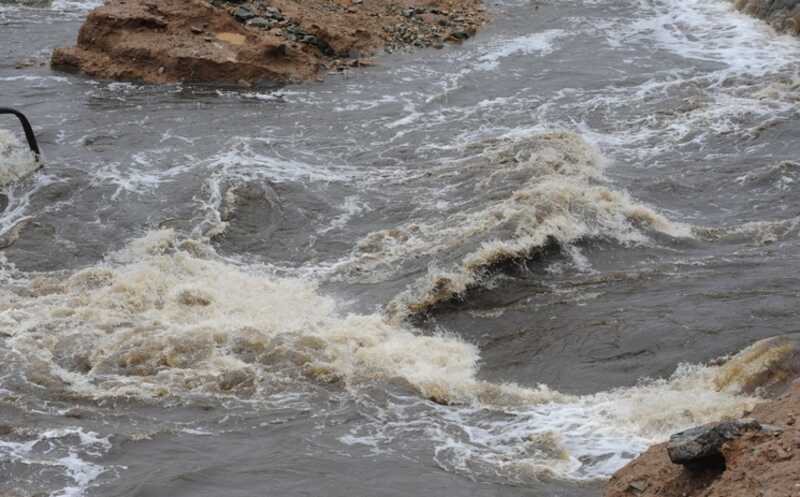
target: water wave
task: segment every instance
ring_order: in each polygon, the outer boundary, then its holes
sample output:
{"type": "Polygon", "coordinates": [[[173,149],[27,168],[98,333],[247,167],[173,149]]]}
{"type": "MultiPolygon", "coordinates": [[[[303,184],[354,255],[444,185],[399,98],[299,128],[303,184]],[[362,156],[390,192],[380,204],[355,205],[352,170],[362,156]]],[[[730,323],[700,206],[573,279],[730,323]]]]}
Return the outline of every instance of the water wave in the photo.
{"type": "Polygon", "coordinates": [[[691,227],[672,221],[652,208],[611,187],[603,176],[604,159],[599,152],[574,133],[561,132],[527,135],[479,143],[479,154],[453,166],[461,176],[476,179],[468,198],[447,214],[432,222],[416,222],[372,233],[358,243],[345,269],[351,275],[385,278],[386,271],[402,267],[404,261],[422,256],[433,256],[434,260],[426,275],[389,305],[390,312],[400,317],[423,312],[443,302],[462,296],[467,290],[480,284],[492,268],[505,263],[524,260],[555,246],[566,247],[586,239],[606,239],[625,244],[649,243],[648,233],[657,232],[676,237],[692,237],[691,227]]]}
{"type": "Polygon", "coordinates": [[[757,400],[740,394],[735,368],[728,368],[719,381],[719,366],[682,366],[671,378],[587,396],[568,395],[541,385],[532,388],[479,380],[479,349],[452,334],[422,335],[409,326],[396,324],[382,315],[342,314],[334,298],[321,295],[312,281],[275,277],[260,267],[236,265],[219,258],[209,247],[162,229],[134,241],[101,264],[69,274],[25,275],[5,269],[0,297],[0,358],[19,372],[17,383],[6,378],[5,387],[42,393],[43,386],[50,398],[87,399],[127,398],[153,402],[209,397],[240,399],[264,399],[290,391],[296,394],[314,386],[359,396],[377,382],[384,390],[400,384],[407,393],[396,395],[379,428],[369,420],[341,440],[346,444],[371,443],[378,447],[411,430],[423,430],[436,447],[435,458],[445,469],[482,475],[495,474],[525,480],[547,476],[582,479],[607,476],[638,451],[682,427],[741,412],[757,400]],[[419,406],[413,420],[408,418],[411,405],[419,406]]]}

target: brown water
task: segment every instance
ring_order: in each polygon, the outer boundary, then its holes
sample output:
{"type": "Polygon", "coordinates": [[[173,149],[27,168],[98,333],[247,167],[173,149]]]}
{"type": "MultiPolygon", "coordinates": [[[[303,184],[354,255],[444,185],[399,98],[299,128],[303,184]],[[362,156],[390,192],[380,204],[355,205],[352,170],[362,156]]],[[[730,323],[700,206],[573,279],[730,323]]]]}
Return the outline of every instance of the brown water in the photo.
{"type": "Polygon", "coordinates": [[[797,330],[798,177],[800,41],[777,34],[719,1],[585,1],[491,4],[494,20],[477,38],[457,47],[382,57],[377,67],[330,77],[324,82],[270,90],[108,83],[50,71],[45,65],[15,69],[18,59],[46,60],[52,47],[72,44],[89,3],[56,1],[46,9],[0,1],[0,104],[22,108],[35,124],[45,156],[45,169],[35,173],[12,120],[0,124],[0,240],[14,240],[0,254],[0,495],[96,496],[229,495],[601,495],[604,479],[645,447],[679,429],[743,410],[755,400],[738,394],[735,382],[720,390],[713,359],[739,350],[759,338],[797,330]]]}

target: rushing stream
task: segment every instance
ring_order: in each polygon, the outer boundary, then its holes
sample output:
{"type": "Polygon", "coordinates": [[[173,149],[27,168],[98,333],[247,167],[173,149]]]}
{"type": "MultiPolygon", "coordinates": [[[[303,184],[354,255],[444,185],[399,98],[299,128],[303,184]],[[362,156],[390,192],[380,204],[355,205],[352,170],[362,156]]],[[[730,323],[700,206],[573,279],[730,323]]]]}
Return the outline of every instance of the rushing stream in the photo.
{"type": "Polygon", "coordinates": [[[765,337],[797,330],[800,209],[800,39],[780,35],[721,0],[501,0],[487,4],[494,19],[477,37],[459,46],[382,56],[375,67],[329,76],[326,81],[275,89],[160,86],[98,81],[51,71],[45,64],[53,47],[71,45],[92,1],[56,0],[46,9],[0,0],[0,105],[22,108],[35,124],[46,163],[38,173],[11,118],[0,125],[0,224],[0,418],[0,496],[110,496],[599,496],[605,479],[639,452],[677,430],[740,411],[753,403],[711,361],[765,337]]]}

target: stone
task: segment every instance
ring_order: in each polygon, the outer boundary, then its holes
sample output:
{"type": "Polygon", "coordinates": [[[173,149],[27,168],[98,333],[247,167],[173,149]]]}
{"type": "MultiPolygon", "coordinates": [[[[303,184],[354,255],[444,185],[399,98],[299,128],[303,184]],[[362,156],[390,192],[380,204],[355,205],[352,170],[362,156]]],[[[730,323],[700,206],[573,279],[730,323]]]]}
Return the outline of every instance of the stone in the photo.
{"type": "Polygon", "coordinates": [[[647,482],[642,480],[637,480],[630,483],[628,487],[631,492],[636,494],[640,494],[644,492],[647,488],[647,482]]]}
{"type": "Polygon", "coordinates": [[[450,34],[449,39],[455,40],[458,41],[462,41],[468,39],[470,36],[467,32],[463,31],[455,31],[450,34]]]}
{"type": "Polygon", "coordinates": [[[256,17],[255,13],[248,7],[244,6],[240,6],[234,13],[234,17],[240,21],[245,22],[256,17]]]}
{"type": "Polygon", "coordinates": [[[320,57],[309,50],[291,47],[287,49],[284,37],[263,30],[247,28],[225,9],[217,9],[204,2],[186,2],[182,0],[160,0],[157,12],[149,10],[147,0],[109,0],[89,14],[80,31],[77,47],[55,49],[51,62],[54,68],[69,71],[80,71],[97,78],[142,81],[157,83],[181,81],[237,84],[241,81],[252,82],[285,83],[313,79],[317,76],[322,66],[320,57]],[[203,28],[203,33],[198,33],[191,28],[203,28]]]}
{"type": "Polygon", "coordinates": [[[724,470],[725,464],[722,448],[724,444],[737,438],[747,432],[753,432],[766,431],[762,425],[753,419],[741,419],[741,420],[712,423],[697,427],[672,435],[667,445],[668,456],[673,463],[685,466],[691,470],[704,470],[709,469],[724,470]]]}
{"type": "Polygon", "coordinates": [[[255,17],[247,22],[247,25],[262,29],[270,29],[274,23],[271,20],[263,17],[255,17]]]}

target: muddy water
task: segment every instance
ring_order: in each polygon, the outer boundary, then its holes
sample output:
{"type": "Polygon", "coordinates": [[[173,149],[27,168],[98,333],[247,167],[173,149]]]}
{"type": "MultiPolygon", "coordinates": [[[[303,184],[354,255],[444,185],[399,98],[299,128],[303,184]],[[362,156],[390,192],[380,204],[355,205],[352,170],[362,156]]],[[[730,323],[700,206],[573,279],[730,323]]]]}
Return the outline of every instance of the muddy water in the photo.
{"type": "Polygon", "coordinates": [[[0,493],[14,495],[382,495],[600,495],[604,479],[642,449],[680,428],[739,412],[756,401],[737,392],[737,381],[720,381],[714,359],[737,351],[759,338],[797,330],[800,119],[800,41],[774,33],[720,1],[628,1],[500,2],[491,5],[494,20],[478,37],[461,46],[381,57],[378,66],[291,88],[245,90],[184,85],[156,86],[103,82],[50,71],[44,63],[52,47],[72,43],[90,3],[58,1],[43,9],[0,1],[0,104],[21,107],[35,123],[45,157],[45,168],[36,173],[12,121],[1,125],[0,281],[0,493]]]}

